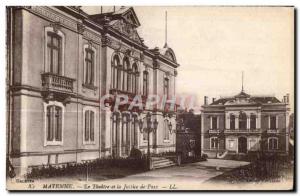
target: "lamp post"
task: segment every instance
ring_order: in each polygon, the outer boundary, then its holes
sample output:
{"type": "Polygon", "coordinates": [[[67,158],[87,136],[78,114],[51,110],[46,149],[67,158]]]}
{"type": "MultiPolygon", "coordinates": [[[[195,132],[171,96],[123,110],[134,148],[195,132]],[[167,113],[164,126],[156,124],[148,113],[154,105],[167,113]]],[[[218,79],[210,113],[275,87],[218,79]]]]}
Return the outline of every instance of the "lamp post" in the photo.
{"type": "MultiPolygon", "coordinates": [[[[176,129],[173,129],[172,131],[172,124],[170,121],[168,124],[168,127],[170,134],[176,133],[176,129]]],[[[175,142],[176,138],[176,134],[174,138],[174,143],[175,151],[176,153],[176,145],[175,147],[176,141],[175,142]]]]}
{"type": "Polygon", "coordinates": [[[139,128],[141,133],[142,133],[146,132],[147,134],[148,141],[147,152],[147,159],[148,169],[150,169],[150,132],[151,132],[155,133],[157,129],[158,125],[158,122],[156,118],[153,122],[151,119],[151,115],[149,111],[146,115],[146,117],[142,119],[139,120],[139,128]],[[145,118],[146,118],[146,127],[143,127],[145,118]]]}

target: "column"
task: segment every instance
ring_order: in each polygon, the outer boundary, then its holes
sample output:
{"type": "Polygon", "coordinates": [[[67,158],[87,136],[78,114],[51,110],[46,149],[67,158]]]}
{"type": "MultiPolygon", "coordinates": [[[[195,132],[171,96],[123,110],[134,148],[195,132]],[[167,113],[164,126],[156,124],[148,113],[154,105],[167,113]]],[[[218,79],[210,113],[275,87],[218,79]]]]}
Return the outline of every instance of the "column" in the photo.
{"type": "Polygon", "coordinates": [[[235,116],[235,128],[238,129],[239,129],[239,117],[237,116],[235,116]]]}
{"type": "Polygon", "coordinates": [[[249,129],[250,129],[250,117],[251,116],[247,115],[247,124],[246,128],[249,129]]]}
{"type": "Polygon", "coordinates": [[[261,113],[257,113],[256,120],[256,128],[259,129],[261,128],[261,113]]]}
{"type": "Polygon", "coordinates": [[[117,135],[117,139],[116,144],[117,142],[117,148],[118,156],[120,157],[122,154],[122,122],[123,124],[122,120],[121,113],[120,115],[117,122],[117,131],[116,129],[117,135]]]}
{"type": "Polygon", "coordinates": [[[230,114],[229,113],[225,113],[225,129],[230,129],[230,114]]]}
{"type": "Polygon", "coordinates": [[[112,128],[113,124],[111,124],[111,119],[112,115],[110,110],[108,107],[104,109],[106,110],[99,109],[102,110],[99,115],[103,115],[104,119],[104,126],[99,126],[100,130],[100,142],[99,147],[101,151],[105,153],[105,155],[108,155],[108,153],[112,154],[112,128]],[[109,151],[106,150],[109,149],[109,151]],[[101,148],[103,147],[104,149],[101,148]]]}

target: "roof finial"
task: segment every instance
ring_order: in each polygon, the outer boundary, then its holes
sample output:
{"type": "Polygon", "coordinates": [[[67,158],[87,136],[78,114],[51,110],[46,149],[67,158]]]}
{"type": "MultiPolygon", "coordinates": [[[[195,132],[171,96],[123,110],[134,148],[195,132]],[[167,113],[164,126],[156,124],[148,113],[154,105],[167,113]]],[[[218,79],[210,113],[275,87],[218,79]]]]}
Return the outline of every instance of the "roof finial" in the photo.
{"type": "Polygon", "coordinates": [[[244,92],[244,88],[243,84],[244,80],[244,71],[242,71],[242,92],[244,92]]]}
{"type": "Polygon", "coordinates": [[[167,45],[167,11],[165,11],[165,43],[164,48],[165,48],[169,47],[167,45]]]}

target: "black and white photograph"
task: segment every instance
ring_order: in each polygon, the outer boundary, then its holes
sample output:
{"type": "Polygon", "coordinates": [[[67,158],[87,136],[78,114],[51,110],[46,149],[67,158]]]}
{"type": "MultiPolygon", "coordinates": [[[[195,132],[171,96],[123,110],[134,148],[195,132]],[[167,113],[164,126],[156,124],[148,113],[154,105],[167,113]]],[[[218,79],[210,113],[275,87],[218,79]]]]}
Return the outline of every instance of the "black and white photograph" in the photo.
{"type": "Polygon", "coordinates": [[[88,6],[5,6],[6,33],[5,42],[5,109],[6,143],[1,146],[6,149],[6,189],[10,191],[78,191],[215,191],[291,191],[295,190],[295,102],[295,19],[296,9],[293,5],[279,6],[173,6],[101,5],[101,0],[98,5],[88,6]]]}

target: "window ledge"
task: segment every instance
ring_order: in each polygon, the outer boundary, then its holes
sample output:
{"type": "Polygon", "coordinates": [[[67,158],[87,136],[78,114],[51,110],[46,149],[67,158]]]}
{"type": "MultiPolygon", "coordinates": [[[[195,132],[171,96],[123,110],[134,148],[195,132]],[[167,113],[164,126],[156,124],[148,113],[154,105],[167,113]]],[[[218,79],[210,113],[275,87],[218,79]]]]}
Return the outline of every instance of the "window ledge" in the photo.
{"type": "Polygon", "coordinates": [[[84,140],[83,145],[95,145],[97,143],[94,141],[85,141],[84,140]]]}
{"type": "Polygon", "coordinates": [[[164,139],[163,142],[166,143],[170,143],[170,140],[164,139]]]}
{"type": "Polygon", "coordinates": [[[63,144],[63,142],[61,141],[46,141],[44,145],[45,146],[62,146],[63,144]]]}
{"type": "Polygon", "coordinates": [[[91,90],[95,90],[94,91],[98,89],[98,87],[93,85],[87,84],[82,84],[83,87],[91,90]]]}

